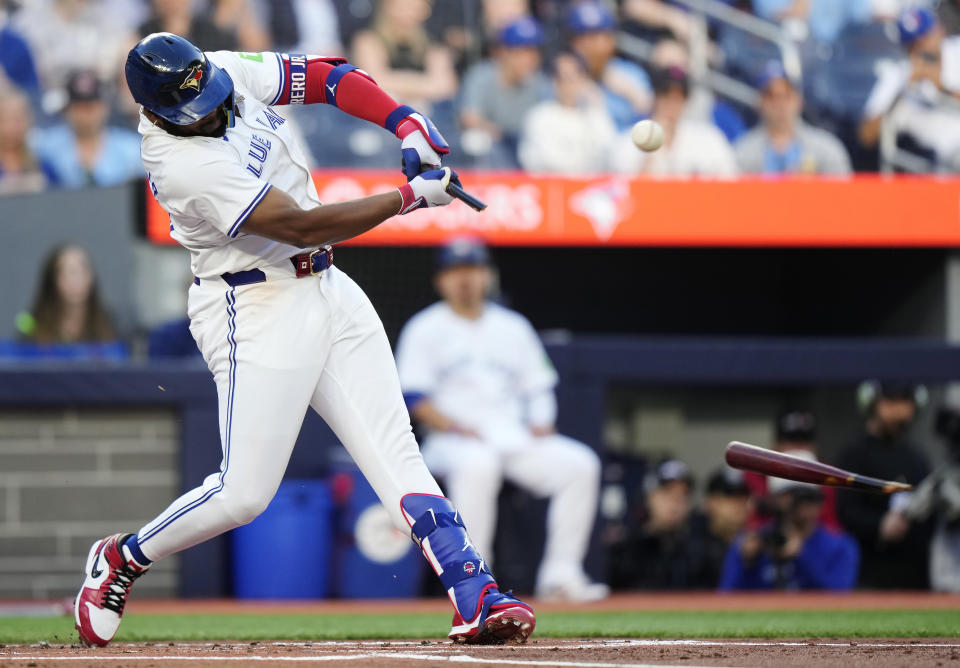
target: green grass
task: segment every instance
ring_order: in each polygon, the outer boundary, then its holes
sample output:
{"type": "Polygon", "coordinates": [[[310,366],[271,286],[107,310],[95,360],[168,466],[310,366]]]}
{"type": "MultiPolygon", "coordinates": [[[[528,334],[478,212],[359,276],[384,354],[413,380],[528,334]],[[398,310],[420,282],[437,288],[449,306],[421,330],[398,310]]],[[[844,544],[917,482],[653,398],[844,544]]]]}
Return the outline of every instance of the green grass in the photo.
{"type": "MultiPolygon", "coordinates": [[[[801,611],[622,612],[592,611],[544,613],[538,616],[537,636],[544,637],[733,638],[739,637],[778,638],[817,637],[960,637],[960,610],[923,610],[827,611],[805,610],[801,611]]],[[[294,614],[264,615],[241,614],[129,615],[121,627],[116,641],[230,640],[320,640],[442,637],[448,629],[449,614],[294,614]]],[[[48,618],[0,618],[0,643],[53,642],[72,642],[75,638],[72,617],[48,618]]]]}

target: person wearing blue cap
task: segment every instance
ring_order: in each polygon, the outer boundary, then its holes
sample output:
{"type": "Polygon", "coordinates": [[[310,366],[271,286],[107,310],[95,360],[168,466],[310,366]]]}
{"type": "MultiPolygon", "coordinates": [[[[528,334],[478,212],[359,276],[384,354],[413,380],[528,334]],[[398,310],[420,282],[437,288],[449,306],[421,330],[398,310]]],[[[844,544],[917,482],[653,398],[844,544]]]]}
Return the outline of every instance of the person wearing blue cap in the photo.
{"type": "Polygon", "coordinates": [[[743,174],[781,174],[792,173],[846,175],[851,172],[850,158],[842,143],[827,131],[807,125],[800,116],[804,98],[779,61],[770,61],[764,68],[756,84],[762,94],[760,109],[761,122],[738,141],[735,146],[738,164],[743,174]]]}
{"type": "Polygon", "coordinates": [[[567,12],[566,27],[570,37],[570,46],[585,62],[588,74],[602,89],[608,110],[619,131],[626,130],[648,113],[652,105],[653,95],[649,76],[640,65],[616,56],[616,38],[617,20],[605,4],[595,0],[574,3],[567,12]]]}
{"type": "Polygon", "coordinates": [[[423,457],[433,472],[445,478],[445,488],[470,527],[470,539],[490,563],[497,516],[497,501],[504,479],[540,497],[549,497],[546,544],[537,579],[537,597],[579,601],[600,600],[610,592],[606,585],[592,583],[582,567],[596,513],[601,468],[599,458],[589,446],[555,432],[557,409],[554,390],[558,377],[535,330],[524,316],[488,300],[493,278],[488,250],[479,239],[459,236],[438,249],[435,287],[443,299],[413,316],[400,333],[396,354],[401,386],[411,414],[428,432],[423,444],[423,457]]]}
{"type": "Polygon", "coordinates": [[[914,7],[901,12],[896,28],[906,57],[898,63],[891,63],[879,69],[879,75],[865,106],[859,132],[860,143],[867,147],[877,146],[885,120],[896,107],[904,110],[898,115],[897,132],[908,136],[922,148],[933,153],[938,163],[957,167],[960,153],[960,109],[954,100],[960,96],[960,37],[947,37],[935,14],[925,7],[914,7]]]}
{"type": "Polygon", "coordinates": [[[491,58],[473,65],[466,73],[462,89],[460,120],[464,129],[483,133],[495,143],[499,143],[509,156],[510,166],[516,166],[516,143],[525,115],[534,105],[550,96],[550,81],[542,71],[541,46],[543,42],[543,32],[539,23],[531,17],[523,16],[506,25],[498,34],[491,58]]]}

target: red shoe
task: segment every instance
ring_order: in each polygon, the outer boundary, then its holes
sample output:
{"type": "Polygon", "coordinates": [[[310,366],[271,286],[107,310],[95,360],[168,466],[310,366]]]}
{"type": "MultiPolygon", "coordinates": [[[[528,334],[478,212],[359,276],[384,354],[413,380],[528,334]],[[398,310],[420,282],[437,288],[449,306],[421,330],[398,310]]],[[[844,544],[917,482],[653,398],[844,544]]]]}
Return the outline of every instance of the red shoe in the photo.
{"type": "Polygon", "coordinates": [[[122,543],[132,534],[116,534],[93,543],[86,564],[86,578],[75,600],[75,622],[81,641],[87,645],[104,647],[112,640],[119,626],[130,588],[134,581],[148,569],[124,555],[122,543]]]}
{"type": "Polygon", "coordinates": [[[520,644],[525,643],[534,630],[536,621],[532,608],[515,597],[509,592],[504,594],[492,588],[485,592],[480,610],[473,620],[468,622],[456,611],[454,615],[451,630],[448,635],[454,642],[470,644],[502,644],[509,643],[520,644]]]}

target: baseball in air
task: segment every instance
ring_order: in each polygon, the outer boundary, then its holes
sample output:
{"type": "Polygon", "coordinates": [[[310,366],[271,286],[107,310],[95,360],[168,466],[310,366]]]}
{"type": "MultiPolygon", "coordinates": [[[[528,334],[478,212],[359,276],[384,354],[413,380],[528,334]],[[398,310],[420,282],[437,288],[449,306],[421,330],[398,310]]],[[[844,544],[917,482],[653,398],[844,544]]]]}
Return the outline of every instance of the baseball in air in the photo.
{"type": "Polygon", "coordinates": [[[655,121],[647,119],[638,122],[631,128],[631,138],[635,145],[640,149],[647,152],[654,151],[661,147],[664,141],[664,132],[662,126],[655,121]]]}

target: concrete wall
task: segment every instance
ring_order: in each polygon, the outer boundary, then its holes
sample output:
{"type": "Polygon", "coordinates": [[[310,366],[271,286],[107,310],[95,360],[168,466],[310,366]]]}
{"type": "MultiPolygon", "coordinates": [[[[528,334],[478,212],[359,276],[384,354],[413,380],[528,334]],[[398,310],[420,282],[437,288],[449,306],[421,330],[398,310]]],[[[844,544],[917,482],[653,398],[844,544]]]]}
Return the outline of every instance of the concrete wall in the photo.
{"type": "MultiPolygon", "coordinates": [[[[84,561],[92,541],[113,533],[136,530],[172,501],[179,491],[178,460],[179,431],[174,411],[162,409],[119,409],[115,411],[55,409],[0,411],[0,598],[50,598],[74,596],[82,581],[84,561]]],[[[138,585],[138,596],[174,595],[177,586],[178,558],[161,561],[138,585]]]]}

